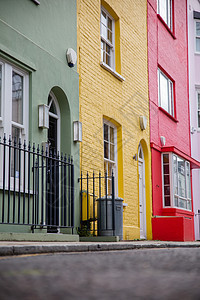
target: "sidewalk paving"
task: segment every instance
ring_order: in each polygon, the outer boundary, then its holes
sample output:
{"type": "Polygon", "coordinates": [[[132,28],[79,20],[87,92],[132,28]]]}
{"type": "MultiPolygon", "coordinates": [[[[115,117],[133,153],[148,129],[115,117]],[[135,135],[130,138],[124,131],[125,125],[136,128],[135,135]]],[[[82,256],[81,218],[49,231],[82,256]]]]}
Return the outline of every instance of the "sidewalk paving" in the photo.
{"type": "Polygon", "coordinates": [[[164,248],[200,248],[200,241],[192,242],[185,242],[151,241],[132,241],[110,242],[31,242],[9,241],[0,241],[0,256],[24,255],[33,254],[51,253],[66,252],[79,252],[102,251],[129,250],[133,249],[164,248]]]}

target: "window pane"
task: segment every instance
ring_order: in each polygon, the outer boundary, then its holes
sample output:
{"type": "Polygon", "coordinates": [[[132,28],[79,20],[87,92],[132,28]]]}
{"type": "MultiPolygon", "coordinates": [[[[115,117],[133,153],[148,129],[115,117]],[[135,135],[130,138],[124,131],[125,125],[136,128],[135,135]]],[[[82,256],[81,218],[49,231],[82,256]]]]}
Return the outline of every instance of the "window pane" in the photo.
{"type": "Polygon", "coordinates": [[[174,204],[177,208],[178,206],[178,197],[175,196],[174,199],[174,204]]]}
{"type": "Polygon", "coordinates": [[[108,28],[111,32],[112,30],[112,21],[108,16],[108,28]]]}
{"type": "Polygon", "coordinates": [[[114,128],[112,127],[110,127],[110,142],[113,143],[114,143],[114,128]]]}
{"type": "MultiPolygon", "coordinates": [[[[11,176],[14,177],[14,170],[15,172],[15,177],[18,178],[19,178],[19,154],[18,150],[15,151],[15,155],[14,152],[14,148],[12,149],[11,158],[11,176]]],[[[20,129],[16,127],[12,126],[12,139],[14,144],[14,140],[16,140],[17,146],[18,147],[20,135],[20,129]]]]}
{"type": "Polygon", "coordinates": [[[57,112],[56,107],[54,101],[52,101],[50,108],[50,110],[49,111],[55,114],[56,116],[57,114],[57,112]]]}
{"type": "Polygon", "coordinates": [[[170,206],[170,196],[165,196],[164,198],[165,206],[170,206]]]}
{"type": "Polygon", "coordinates": [[[2,84],[2,65],[0,65],[0,118],[1,116],[1,100],[2,102],[1,98],[2,84]]]}
{"type": "Polygon", "coordinates": [[[108,135],[109,137],[108,132],[108,125],[106,124],[104,124],[104,140],[108,141],[108,135]]]}
{"type": "Polygon", "coordinates": [[[178,186],[179,196],[186,198],[186,186],[185,169],[185,161],[182,159],[178,157],[177,156],[178,166],[178,186]]]}
{"type": "Polygon", "coordinates": [[[114,145],[112,144],[110,144],[110,160],[114,161],[114,145]]]}
{"type": "Polygon", "coordinates": [[[161,107],[167,111],[169,111],[168,94],[168,81],[166,77],[161,73],[160,74],[160,99],[161,97],[160,101],[161,107]]]}
{"type": "Polygon", "coordinates": [[[159,0],[159,9],[160,9],[159,13],[165,22],[167,23],[167,0],[159,0]]]}
{"type": "Polygon", "coordinates": [[[200,22],[196,22],[196,35],[199,36],[200,36],[200,22]]]}
{"type": "Polygon", "coordinates": [[[169,103],[170,105],[169,112],[173,117],[174,113],[173,110],[174,112],[173,105],[173,85],[171,81],[169,81],[169,103]]]}
{"type": "Polygon", "coordinates": [[[20,75],[13,71],[12,78],[12,121],[17,122],[15,123],[23,124],[23,76],[20,75]]]}
{"type": "Polygon", "coordinates": [[[164,154],[163,157],[163,163],[169,163],[169,154],[164,154]]]}
{"type": "Polygon", "coordinates": [[[200,38],[196,38],[196,51],[200,52],[200,38]]]}
{"type": "Polygon", "coordinates": [[[173,181],[174,187],[174,194],[177,195],[178,195],[178,179],[177,164],[177,156],[175,155],[173,155],[173,177],[174,183],[173,181]]]}
{"type": "Polygon", "coordinates": [[[109,149],[108,151],[109,147],[109,144],[108,143],[104,141],[104,158],[110,159],[109,158],[109,149]]]}
{"type": "Polygon", "coordinates": [[[169,185],[170,183],[170,179],[169,175],[164,175],[164,183],[165,185],[169,185]]]}
{"type": "Polygon", "coordinates": [[[186,177],[187,191],[187,198],[190,199],[191,199],[191,189],[190,174],[190,166],[189,162],[186,162],[186,177]]]}
{"type": "Polygon", "coordinates": [[[107,29],[103,24],[101,27],[101,36],[105,39],[107,39],[107,29]]]}
{"type": "Polygon", "coordinates": [[[104,24],[105,27],[107,25],[106,14],[104,11],[101,11],[101,23],[104,24]]]}
{"type": "Polygon", "coordinates": [[[198,110],[200,110],[200,93],[198,93],[198,110]]]}
{"type": "Polygon", "coordinates": [[[200,110],[198,113],[198,126],[200,129],[200,110]]]}

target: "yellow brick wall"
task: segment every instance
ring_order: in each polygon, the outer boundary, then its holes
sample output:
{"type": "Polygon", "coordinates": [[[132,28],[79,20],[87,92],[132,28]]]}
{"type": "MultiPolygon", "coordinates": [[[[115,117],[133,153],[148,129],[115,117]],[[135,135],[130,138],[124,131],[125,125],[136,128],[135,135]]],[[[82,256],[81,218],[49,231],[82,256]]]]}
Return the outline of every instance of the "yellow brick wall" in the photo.
{"type": "Polygon", "coordinates": [[[147,238],[151,239],[151,186],[149,132],[148,78],[147,67],[147,7],[146,0],[107,0],[106,2],[114,11],[119,18],[120,38],[121,75],[126,79],[122,82],[100,66],[101,55],[100,32],[100,24],[101,0],[77,0],[78,56],[78,70],[80,78],[80,120],[83,126],[83,140],[80,153],[81,161],[81,169],[83,172],[95,170],[97,173],[100,169],[102,172],[104,167],[103,140],[103,116],[106,116],[114,120],[121,125],[122,133],[122,150],[120,188],[119,194],[128,205],[124,210],[124,239],[132,239],[139,238],[140,234],[139,227],[139,199],[138,176],[138,162],[133,159],[133,155],[137,154],[139,142],[143,139],[143,144],[146,149],[146,180],[147,222],[147,238]],[[148,121],[147,130],[141,131],[139,124],[139,115],[145,115],[148,121]]]}

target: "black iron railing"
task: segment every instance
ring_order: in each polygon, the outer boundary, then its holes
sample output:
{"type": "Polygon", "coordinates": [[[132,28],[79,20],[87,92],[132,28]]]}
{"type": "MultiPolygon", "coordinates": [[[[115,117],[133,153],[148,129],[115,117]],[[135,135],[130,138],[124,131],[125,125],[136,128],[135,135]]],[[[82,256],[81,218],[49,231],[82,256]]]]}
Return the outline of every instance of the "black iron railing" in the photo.
{"type": "Polygon", "coordinates": [[[96,177],[94,171],[92,176],[89,176],[89,172],[84,178],[82,173],[79,179],[80,183],[81,203],[81,220],[80,235],[85,236],[91,235],[95,236],[100,235],[106,235],[115,236],[115,181],[113,173],[109,177],[106,172],[104,177],[99,173],[96,177]]]}
{"type": "Polygon", "coordinates": [[[7,140],[5,134],[2,141],[0,137],[0,224],[30,225],[33,230],[38,227],[47,227],[47,232],[57,232],[58,228],[74,228],[74,167],[72,157],[57,153],[53,150],[39,148],[39,144],[36,148],[34,143],[27,145],[25,140],[22,145],[21,139],[17,140],[15,137],[12,141],[11,137],[7,140]]]}

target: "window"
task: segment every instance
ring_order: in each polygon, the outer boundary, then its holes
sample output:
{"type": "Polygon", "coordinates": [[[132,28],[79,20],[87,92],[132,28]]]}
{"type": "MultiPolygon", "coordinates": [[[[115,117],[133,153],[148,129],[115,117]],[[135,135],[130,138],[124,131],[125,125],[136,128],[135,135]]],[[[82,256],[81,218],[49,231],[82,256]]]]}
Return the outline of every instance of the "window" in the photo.
{"type": "Polygon", "coordinates": [[[198,21],[196,21],[196,52],[200,52],[200,22],[198,21]]]}
{"type": "Polygon", "coordinates": [[[27,139],[28,127],[28,74],[20,69],[10,64],[3,60],[0,64],[0,115],[3,121],[3,127],[1,132],[1,136],[5,131],[7,138],[10,135],[17,138],[27,139]],[[2,90],[4,91],[2,94],[2,90]]]}
{"type": "Polygon", "coordinates": [[[104,8],[102,8],[101,11],[101,61],[113,69],[115,69],[115,65],[114,60],[115,51],[114,42],[115,44],[114,37],[115,22],[114,20],[104,8]]]}
{"type": "Polygon", "coordinates": [[[2,115],[2,111],[1,113],[2,109],[2,66],[0,63],[0,119],[2,115]]]}
{"type": "Polygon", "coordinates": [[[197,119],[198,121],[197,120],[198,124],[198,129],[200,129],[200,91],[198,92],[197,93],[197,119]]]}
{"type": "Polygon", "coordinates": [[[172,153],[166,153],[162,155],[163,175],[163,189],[164,203],[164,207],[175,207],[184,209],[191,210],[191,193],[190,170],[190,163],[178,156],[172,153]]]}
{"type": "Polygon", "coordinates": [[[161,107],[165,110],[171,115],[174,116],[174,106],[173,87],[173,83],[159,68],[158,71],[158,92],[159,106],[161,107]]]}
{"type": "MultiPolygon", "coordinates": [[[[112,170],[115,177],[115,182],[117,183],[117,157],[117,134],[115,126],[112,123],[105,120],[104,121],[104,172],[107,173],[107,176],[112,176],[112,170]]],[[[112,189],[111,184],[111,177],[109,177],[108,180],[108,194],[111,194],[112,189]]],[[[117,187],[117,186],[115,183],[115,191],[117,187]]]]}
{"type": "Polygon", "coordinates": [[[158,0],[157,3],[157,12],[162,18],[169,28],[172,30],[172,0],[158,0]]]}

